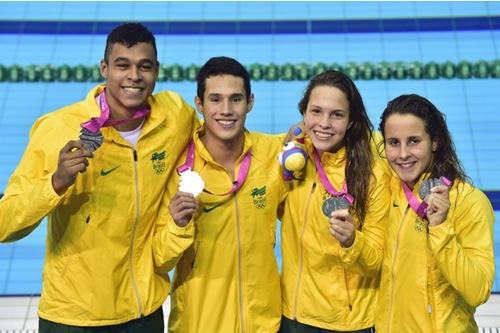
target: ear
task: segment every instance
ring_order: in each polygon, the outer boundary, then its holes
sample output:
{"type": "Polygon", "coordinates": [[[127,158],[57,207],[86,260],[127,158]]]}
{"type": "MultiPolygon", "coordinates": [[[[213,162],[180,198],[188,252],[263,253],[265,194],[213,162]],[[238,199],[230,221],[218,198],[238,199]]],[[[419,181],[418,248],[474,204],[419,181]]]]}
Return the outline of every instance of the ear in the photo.
{"type": "Polygon", "coordinates": [[[156,73],[155,77],[155,81],[158,79],[159,71],[160,64],[157,60],[156,62],[156,67],[155,69],[156,73]]]}
{"type": "Polygon", "coordinates": [[[251,93],[248,99],[248,103],[247,112],[248,114],[252,109],[254,104],[255,98],[253,93],[251,93]]]}
{"type": "Polygon", "coordinates": [[[437,148],[438,148],[438,144],[437,141],[434,140],[432,143],[432,152],[436,152],[437,148]]]}
{"type": "Polygon", "coordinates": [[[197,111],[204,116],[203,104],[202,103],[201,99],[197,96],[195,96],[194,101],[197,111]]]}
{"type": "Polygon", "coordinates": [[[103,78],[107,80],[108,73],[107,75],[108,68],[108,65],[103,58],[100,62],[100,73],[103,78]]]}

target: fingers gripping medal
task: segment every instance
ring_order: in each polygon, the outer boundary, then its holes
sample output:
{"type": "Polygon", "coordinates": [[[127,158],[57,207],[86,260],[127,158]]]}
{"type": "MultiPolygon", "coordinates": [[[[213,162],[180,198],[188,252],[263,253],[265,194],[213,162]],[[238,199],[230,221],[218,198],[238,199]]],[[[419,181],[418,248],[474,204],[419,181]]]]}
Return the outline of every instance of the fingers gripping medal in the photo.
{"type": "Polygon", "coordinates": [[[349,209],[350,205],[348,201],[342,196],[331,196],[333,197],[329,197],[323,201],[322,209],[323,213],[326,217],[330,217],[333,212],[340,209],[349,209]]]}
{"type": "Polygon", "coordinates": [[[451,182],[445,177],[441,177],[439,178],[432,178],[424,180],[421,184],[419,188],[419,196],[423,201],[430,193],[432,188],[442,185],[450,186],[451,182]]]}
{"type": "Polygon", "coordinates": [[[203,191],[204,187],[204,182],[200,175],[196,172],[189,169],[181,172],[180,173],[179,191],[193,194],[196,197],[203,191]]]}
{"type": "Polygon", "coordinates": [[[103,142],[103,138],[102,134],[100,130],[95,133],[89,130],[84,127],[81,128],[81,129],[79,138],[82,143],[86,149],[90,151],[94,151],[96,150],[101,146],[103,142]]]}

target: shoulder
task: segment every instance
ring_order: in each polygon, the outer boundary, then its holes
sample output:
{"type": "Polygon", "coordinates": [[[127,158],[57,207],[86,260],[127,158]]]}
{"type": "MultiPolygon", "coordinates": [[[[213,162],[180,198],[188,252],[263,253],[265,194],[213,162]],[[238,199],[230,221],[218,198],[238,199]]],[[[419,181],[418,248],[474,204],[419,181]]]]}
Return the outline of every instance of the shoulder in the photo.
{"type": "Polygon", "coordinates": [[[451,196],[454,197],[457,203],[466,206],[477,206],[483,209],[492,209],[491,203],[486,195],[481,190],[466,182],[455,182],[452,187],[450,191],[451,196]]]}
{"type": "Polygon", "coordinates": [[[62,131],[65,129],[75,130],[79,131],[80,125],[83,122],[88,119],[88,115],[86,111],[85,101],[79,101],[79,102],[66,106],[43,115],[36,120],[30,132],[32,133],[37,130],[42,129],[46,131],[62,131]]]}
{"type": "Polygon", "coordinates": [[[275,135],[258,132],[248,132],[248,134],[252,143],[252,149],[255,153],[268,155],[273,153],[277,155],[281,150],[283,146],[283,137],[279,135],[275,135]]]}
{"type": "Polygon", "coordinates": [[[176,107],[180,109],[183,108],[190,107],[186,101],[176,92],[166,90],[168,91],[162,91],[152,96],[153,101],[153,105],[159,107],[170,107],[168,108],[176,107]]]}

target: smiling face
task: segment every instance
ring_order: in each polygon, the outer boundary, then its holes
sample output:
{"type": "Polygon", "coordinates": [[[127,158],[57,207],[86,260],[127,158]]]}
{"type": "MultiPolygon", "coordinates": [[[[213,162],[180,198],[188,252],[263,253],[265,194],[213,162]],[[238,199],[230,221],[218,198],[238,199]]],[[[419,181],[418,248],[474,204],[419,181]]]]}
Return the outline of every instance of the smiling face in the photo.
{"type": "Polygon", "coordinates": [[[350,112],[349,109],[349,103],[343,91],[333,86],[322,85],[314,87],[311,92],[307,106],[304,115],[304,123],[305,131],[312,141],[313,145],[320,154],[326,151],[331,152],[335,152],[343,146],[345,134],[350,126],[349,119],[350,112]]]}
{"type": "Polygon", "coordinates": [[[425,124],[422,119],[412,114],[402,114],[394,113],[387,117],[384,128],[385,138],[385,149],[387,158],[391,167],[406,184],[412,188],[416,183],[422,174],[428,170],[432,162],[433,153],[437,148],[437,143],[432,141],[425,129],[425,124]]]}
{"type": "Polygon", "coordinates": [[[205,84],[205,89],[202,102],[199,97],[195,97],[195,103],[199,112],[202,113],[205,121],[205,135],[207,140],[213,141],[217,141],[224,144],[233,144],[242,142],[244,135],[244,127],[247,113],[250,112],[253,105],[253,94],[247,100],[243,79],[239,77],[231,75],[215,75],[207,78],[205,84]]]}
{"type": "Polygon", "coordinates": [[[141,42],[129,47],[119,43],[114,43],[108,57],[108,62],[102,60],[100,66],[101,75],[106,79],[106,99],[110,107],[112,116],[117,119],[130,118],[139,109],[145,106],[147,99],[153,92],[158,71],[158,65],[154,48],[152,44],[141,42]]]}

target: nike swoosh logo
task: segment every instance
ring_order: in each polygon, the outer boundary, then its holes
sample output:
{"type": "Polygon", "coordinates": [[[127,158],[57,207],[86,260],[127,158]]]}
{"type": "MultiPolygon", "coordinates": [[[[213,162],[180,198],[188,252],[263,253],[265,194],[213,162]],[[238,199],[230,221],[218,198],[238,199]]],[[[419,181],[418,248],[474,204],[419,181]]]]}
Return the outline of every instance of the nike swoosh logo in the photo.
{"type": "Polygon", "coordinates": [[[226,201],[222,202],[213,206],[209,207],[203,207],[203,212],[208,213],[215,209],[216,208],[222,205],[222,204],[226,201]]]}
{"type": "Polygon", "coordinates": [[[119,165],[117,166],[112,168],[108,170],[101,169],[101,176],[106,176],[121,166],[119,165]]]}

